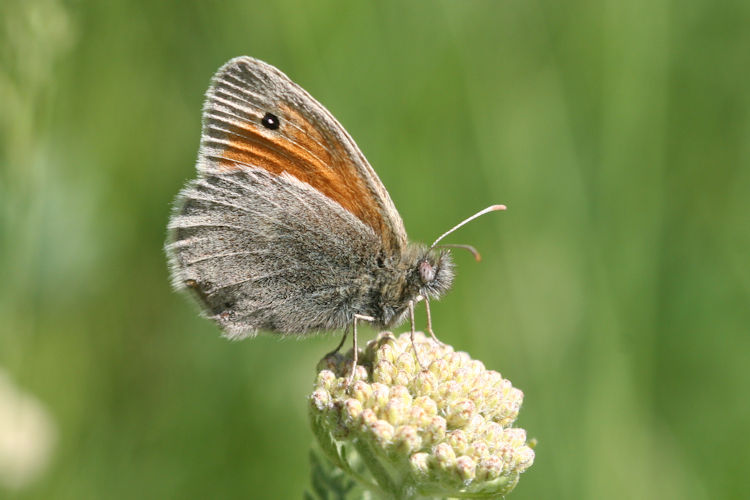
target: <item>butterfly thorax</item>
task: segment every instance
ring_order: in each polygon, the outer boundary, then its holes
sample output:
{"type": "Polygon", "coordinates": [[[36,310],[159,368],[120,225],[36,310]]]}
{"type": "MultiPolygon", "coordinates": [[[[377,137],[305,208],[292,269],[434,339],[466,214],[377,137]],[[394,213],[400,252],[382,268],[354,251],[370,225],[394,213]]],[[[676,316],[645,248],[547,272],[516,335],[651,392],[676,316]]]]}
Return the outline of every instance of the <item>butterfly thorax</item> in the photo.
{"type": "Polygon", "coordinates": [[[410,243],[400,256],[378,260],[378,266],[373,274],[373,278],[366,290],[361,290],[368,296],[361,302],[367,310],[359,313],[375,317],[375,327],[387,328],[400,324],[406,317],[410,300],[416,302],[419,296],[437,299],[451,287],[454,274],[452,261],[448,251],[439,251],[427,249],[424,245],[410,243]]]}

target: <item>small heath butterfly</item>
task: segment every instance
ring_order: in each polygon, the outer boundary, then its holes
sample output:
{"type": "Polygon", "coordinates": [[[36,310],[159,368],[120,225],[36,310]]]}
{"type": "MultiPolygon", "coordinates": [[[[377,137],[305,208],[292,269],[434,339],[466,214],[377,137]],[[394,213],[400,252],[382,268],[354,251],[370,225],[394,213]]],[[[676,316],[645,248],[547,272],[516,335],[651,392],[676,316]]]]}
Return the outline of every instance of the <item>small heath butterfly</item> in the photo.
{"type": "MultiPolygon", "coordinates": [[[[424,299],[428,313],[428,332],[432,334],[428,299],[439,297],[450,288],[454,275],[450,251],[436,245],[442,238],[465,223],[485,213],[506,208],[500,204],[488,207],[454,227],[429,246],[409,242],[402,221],[386,189],[345,128],[318,102],[275,67],[249,57],[236,57],[220,68],[211,81],[203,110],[201,143],[197,161],[198,176],[179,192],[169,224],[169,234],[166,248],[174,287],[191,291],[207,317],[216,322],[228,338],[239,339],[255,335],[261,330],[287,335],[339,329],[352,327],[356,357],[356,322],[366,320],[378,328],[392,328],[410,315],[414,331],[414,304],[424,299]]],[[[478,259],[476,251],[468,245],[453,245],[471,250],[478,259]]]]}

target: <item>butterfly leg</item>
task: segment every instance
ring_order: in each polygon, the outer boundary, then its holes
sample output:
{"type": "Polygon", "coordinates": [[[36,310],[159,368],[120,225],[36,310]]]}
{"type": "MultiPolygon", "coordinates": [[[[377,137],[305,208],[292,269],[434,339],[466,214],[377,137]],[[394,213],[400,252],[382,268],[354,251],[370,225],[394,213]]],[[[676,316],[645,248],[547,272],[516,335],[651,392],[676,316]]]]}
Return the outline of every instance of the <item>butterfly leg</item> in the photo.
{"type": "Polygon", "coordinates": [[[427,370],[427,368],[422,362],[419,357],[415,342],[415,326],[414,305],[414,301],[409,301],[409,306],[410,322],[411,326],[410,335],[412,345],[417,362],[420,366],[423,371],[427,370]]]}
{"type": "Polygon", "coordinates": [[[344,343],[348,335],[349,331],[349,326],[348,324],[345,328],[344,333],[339,343],[336,348],[325,355],[324,358],[326,358],[335,354],[340,350],[344,343]]]}
{"type": "Polygon", "coordinates": [[[352,363],[350,373],[347,381],[350,386],[353,381],[358,359],[357,330],[357,320],[372,321],[376,320],[373,317],[359,314],[354,314],[353,323],[352,321],[353,329],[353,338],[352,363]]]}
{"type": "Polygon", "coordinates": [[[440,340],[438,340],[432,328],[432,324],[430,308],[429,300],[426,294],[423,298],[425,303],[426,311],[427,326],[427,330],[433,340],[439,344],[444,345],[440,340]]]}

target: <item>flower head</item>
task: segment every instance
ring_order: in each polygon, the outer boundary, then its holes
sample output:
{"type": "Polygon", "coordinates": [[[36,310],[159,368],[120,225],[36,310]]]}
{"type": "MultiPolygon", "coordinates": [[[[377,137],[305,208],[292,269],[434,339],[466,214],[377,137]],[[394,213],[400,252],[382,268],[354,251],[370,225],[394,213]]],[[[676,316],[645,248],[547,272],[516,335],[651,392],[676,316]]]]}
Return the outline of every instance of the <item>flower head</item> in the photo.
{"type": "Polygon", "coordinates": [[[417,333],[413,348],[409,333],[396,337],[386,331],[369,343],[359,355],[360,361],[351,384],[347,381],[352,355],[334,354],[321,360],[315,388],[310,398],[313,427],[323,449],[336,464],[376,487],[401,498],[471,494],[473,498],[496,497],[512,490],[523,472],[534,462],[534,451],[527,445],[525,430],[511,427],[518,414],[524,394],[495,371],[487,370],[481,362],[417,333]]]}

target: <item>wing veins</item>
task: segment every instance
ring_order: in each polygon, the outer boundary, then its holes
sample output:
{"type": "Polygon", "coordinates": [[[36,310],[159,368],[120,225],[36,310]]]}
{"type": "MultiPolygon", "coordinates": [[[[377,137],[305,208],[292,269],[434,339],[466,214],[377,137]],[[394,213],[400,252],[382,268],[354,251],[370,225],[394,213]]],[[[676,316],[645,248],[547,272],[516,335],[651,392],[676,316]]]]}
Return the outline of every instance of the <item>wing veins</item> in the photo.
{"type": "MultiPolygon", "coordinates": [[[[249,120],[245,117],[240,116],[221,109],[216,108],[207,110],[203,116],[209,116],[218,121],[226,123],[244,130],[249,130],[243,126],[249,120]],[[213,112],[222,113],[238,120],[238,124],[217,116],[212,115],[213,112]]],[[[303,134],[322,149],[328,150],[328,148],[305,130],[292,121],[287,121],[287,123],[303,134]]],[[[223,97],[214,96],[214,99],[227,107],[236,111],[243,112],[243,108],[236,103],[230,101],[223,97]]],[[[295,145],[317,159],[323,164],[327,164],[314,153],[295,140],[288,137],[286,139],[291,143],[295,145]]],[[[244,101],[252,107],[252,102],[244,101]]]]}
{"type": "MultiPolygon", "coordinates": [[[[323,149],[328,150],[328,148],[304,129],[292,121],[290,120],[285,123],[287,123],[305,135],[313,142],[323,149]]],[[[234,95],[228,92],[221,92],[230,97],[234,97],[241,102],[247,104],[247,108],[258,112],[258,117],[264,110],[258,107],[251,101],[249,101],[242,96],[234,95]]],[[[236,103],[224,97],[219,96],[214,93],[213,97],[218,101],[230,108],[233,108],[238,111],[243,112],[243,107],[238,103],[236,103]]],[[[228,114],[240,120],[246,120],[245,118],[227,113],[228,114]]],[[[303,149],[307,149],[291,140],[289,142],[293,142],[303,149]]],[[[335,124],[335,119],[331,116],[328,117],[334,120],[335,124]]],[[[236,89],[241,92],[243,90],[236,89]]],[[[312,152],[309,153],[314,155],[312,152]]],[[[221,112],[221,110],[216,110],[221,112]]]]}
{"type": "Polygon", "coordinates": [[[224,258],[243,255],[257,255],[268,254],[271,252],[265,251],[240,251],[238,252],[232,252],[220,254],[215,254],[207,255],[188,261],[183,264],[187,265],[191,265],[205,261],[215,259],[224,258]]]}

